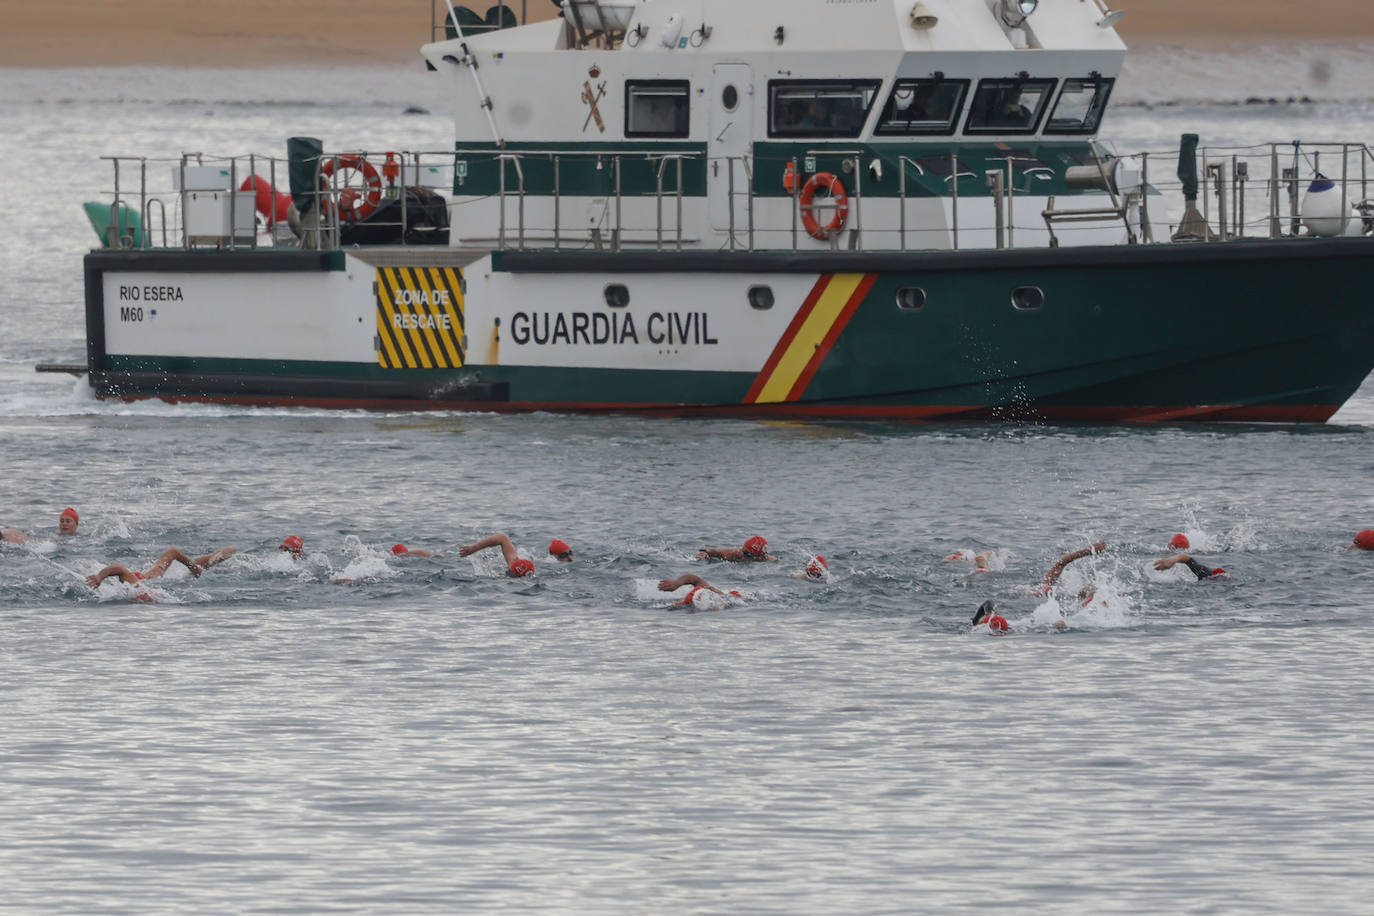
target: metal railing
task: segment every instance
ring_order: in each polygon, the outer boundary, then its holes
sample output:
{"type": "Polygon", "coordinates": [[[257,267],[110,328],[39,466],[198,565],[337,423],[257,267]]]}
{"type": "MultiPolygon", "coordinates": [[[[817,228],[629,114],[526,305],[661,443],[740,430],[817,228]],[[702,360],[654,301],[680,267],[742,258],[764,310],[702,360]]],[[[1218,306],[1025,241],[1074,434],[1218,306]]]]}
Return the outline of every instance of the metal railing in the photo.
{"type": "MultiPolygon", "coordinates": [[[[949,154],[948,160],[906,153],[865,164],[873,149],[816,149],[783,161],[734,156],[712,161],[699,152],[661,149],[500,151],[487,148],[398,152],[399,178],[385,190],[398,204],[389,218],[371,217],[368,228],[394,227],[402,244],[411,226],[411,189],[434,191],[448,198],[454,245],[479,249],[584,248],[682,250],[687,247],[719,247],[734,250],[897,250],[1056,245],[1061,240],[1137,243],[1170,237],[1185,215],[1177,150],[1087,161],[1105,180],[1099,191],[1064,191],[1068,171],[1014,155],[991,159],[949,154]],[[848,188],[848,217],[840,228],[811,240],[800,229],[804,172],[839,172],[848,188]],[[766,193],[763,183],[789,166],[794,179],[785,193],[766,193]],[[711,228],[711,194],[724,196],[725,224],[711,228]],[[1107,181],[1108,166],[1130,176],[1119,186],[1107,181]],[[1058,206],[1052,187],[1072,201],[1073,207],[1058,206]],[[726,171],[712,191],[711,165],[726,171]],[[895,166],[896,183],[883,175],[882,162],[895,166]],[[626,190],[626,174],[633,168],[632,190],[626,190]]],[[[244,180],[253,175],[273,189],[290,169],[284,158],[252,154],[217,158],[193,152],[172,160],[110,156],[114,178],[107,242],[122,247],[174,247],[252,248],[262,245],[332,248],[351,245],[359,223],[345,217],[361,190],[343,181],[338,163],[345,158],[379,161],[386,153],[326,153],[315,162],[311,217],[285,231],[274,214],[262,216],[270,235],[245,229],[243,207],[252,207],[256,183],[245,191],[244,180]],[[191,170],[218,169],[223,179],[204,189],[219,208],[215,231],[201,231],[191,170]],[[138,234],[121,228],[123,207],[135,208],[146,221],[138,234]]],[[[1199,147],[1197,202],[1207,241],[1304,235],[1301,207],[1304,186],[1319,172],[1339,188],[1341,212],[1363,219],[1360,230],[1374,235],[1374,204],[1370,187],[1372,150],[1364,143],[1276,143],[1244,148],[1199,147]]],[[[808,207],[810,216],[833,211],[834,204],[818,196],[808,207]]]]}

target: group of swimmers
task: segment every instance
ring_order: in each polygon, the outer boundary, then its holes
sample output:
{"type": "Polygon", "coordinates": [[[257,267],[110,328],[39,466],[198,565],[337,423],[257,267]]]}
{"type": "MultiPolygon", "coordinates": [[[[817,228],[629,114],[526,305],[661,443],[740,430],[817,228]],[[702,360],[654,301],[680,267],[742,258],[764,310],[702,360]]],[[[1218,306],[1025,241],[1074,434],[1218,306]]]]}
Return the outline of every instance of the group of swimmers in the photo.
{"type": "MultiPolygon", "coordinates": [[[[132,586],[164,575],[174,563],[182,563],[194,578],[237,553],[236,547],[226,546],[194,559],[177,547],[167,547],[149,569],[141,572],[119,563],[111,563],[84,579],[88,586],[97,590],[110,577],[132,586]]],[[[659,580],[658,589],[667,593],[689,588],[677,604],[716,610],[723,605],[711,596],[741,596],[738,590],[723,590],[693,572],[659,580]]],[[[468,557],[490,548],[500,548],[508,577],[522,578],[536,574],[535,562],[521,555],[509,536],[502,531],[458,547],[459,557],[468,557]]],[[[1227,578],[1225,568],[1205,566],[1190,553],[1191,543],[1184,533],[1176,533],[1169,539],[1169,547],[1179,552],[1153,561],[1153,569],[1163,572],[1181,564],[1187,567],[1199,580],[1227,578]]],[[[695,555],[697,559],[733,562],[770,562],[778,559],[768,553],[768,541],[758,534],[747,538],[740,547],[702,547],[695,555]]],[[[1108,545],[1101,541],[1061,556],[1040,581],[1036,593],[1048,597],[1070,563],[1105,551],[1108,545]]],[[[972,626],[1005,633],[1010,627],[1005,617],[998,613],[994,600],[983,601],[973,615],[972,626]]],[[[796,578],[817,582],[829,582],[829,563],[823,555],[811,555],[796,578]]],[[[991,571],[992,549],[976,553],[961,551],[946,558],[950,560],[973,560],[975,573],[991,571]]],[[[58,537],[77,535],[80,521],[77,511],[69,506],[58,515],[58,537]]],[[[567,541],[554,537],[546,550],[553,563],[572,563],[575,553],[567,541]]],[[[298,561],[306,549],[302,537],[288,534],[277,548],[298,561]]],[[[1374,529],[1360,530],[1346,549],[1374,551],[1374,529]]],[[[424,558],[444,556],[436,551],[412,548],[398,542],[390,549],[394,555],[424,558]]],[[[20,544],[34,540],[16,528],[0,528],[0,542],[20,544]]],[[[1085,607],[1096,600],[1096,587],[1088,583],[1077,595],[1085,607]]]]}

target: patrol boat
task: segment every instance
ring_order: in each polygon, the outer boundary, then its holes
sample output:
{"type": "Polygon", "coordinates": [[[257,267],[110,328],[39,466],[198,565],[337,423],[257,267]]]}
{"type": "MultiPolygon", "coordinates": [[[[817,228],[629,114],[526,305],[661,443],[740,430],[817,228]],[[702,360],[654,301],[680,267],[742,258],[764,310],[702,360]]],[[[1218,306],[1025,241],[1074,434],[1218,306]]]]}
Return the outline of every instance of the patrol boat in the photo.
{"type": "Polygon", "coordinates": [[[1121,14],[1091,0],[564,0],[556,18],[521,24],[504,2],[485,12],[439,4],[422,55],[445,88],[457,131],[452,150],[364,150],[290,137],[286,156],[116,161],[116,193],[91,216],[105,244],[85,257],[89,381],[100,397],[356,408],[600,412],[761,417],[1083,421],[1326,421],[1374,366],[1374,247],[1363,143],[1270,147],[1255,159],[1208,149],[1186,134],[1177,155],[1114,156],[1096,138],[1126,51],[1114,27],[1121,14]]]}

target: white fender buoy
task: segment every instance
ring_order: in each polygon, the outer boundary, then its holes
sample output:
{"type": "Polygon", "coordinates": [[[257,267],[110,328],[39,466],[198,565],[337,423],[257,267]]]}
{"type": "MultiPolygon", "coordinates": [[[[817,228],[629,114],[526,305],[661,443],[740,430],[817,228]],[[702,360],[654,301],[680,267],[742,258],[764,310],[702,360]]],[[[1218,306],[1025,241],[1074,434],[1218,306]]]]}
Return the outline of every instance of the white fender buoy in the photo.
{"type": "Polygon", "coordinates": [[[1308,188],[1300,209],[1301,218],[1310,235],[1320,237],[1336,237],[1345,234],[1351,215],[1342,208],[1342,193],[1337,184],[1318,172],[1308,188]]]}
{"type": "Polygon", "coordinates": [[[671,49],[677,46],[683,25],[683,16],[679,13],[673,13],[666,20],[660,33],[660,43],[663,47],[671,49]]]}

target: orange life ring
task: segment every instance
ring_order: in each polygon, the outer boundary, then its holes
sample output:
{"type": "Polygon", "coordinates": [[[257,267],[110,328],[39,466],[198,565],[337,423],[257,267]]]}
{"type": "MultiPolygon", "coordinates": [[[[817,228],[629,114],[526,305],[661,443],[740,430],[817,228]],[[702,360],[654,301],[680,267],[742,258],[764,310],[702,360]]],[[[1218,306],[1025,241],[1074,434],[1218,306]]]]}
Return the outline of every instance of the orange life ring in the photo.
{"type": "Polygon", "coordinates": [[[803,186],[799,196],[799,206],[803,224],[808,234],[819,240],[825,241],[842,229],[847,218],[848,206],[848,195],[841,180],[834,173],[818,172],[810,177],[803,186]],[[816,220],[813,201],[818,190],[824,186],[831,200],[834,211],[829,221],[822,225],[816,220]]]}
{"type": "Polygon", "coordinates": [[[331,184],[330,180],[336,171],[345,172],[350,170],[362,177],[362,190],[352,187],[348,176],[341,177],[338,205],[340,221],[348,222],[364,220],[375,213],[382,200],[383,192],[382,179],[376,168],[363,156],[354,154],[341,154],[331,157],[322,163],[320,171],[322,190],[329,190],[331,184]]]}

